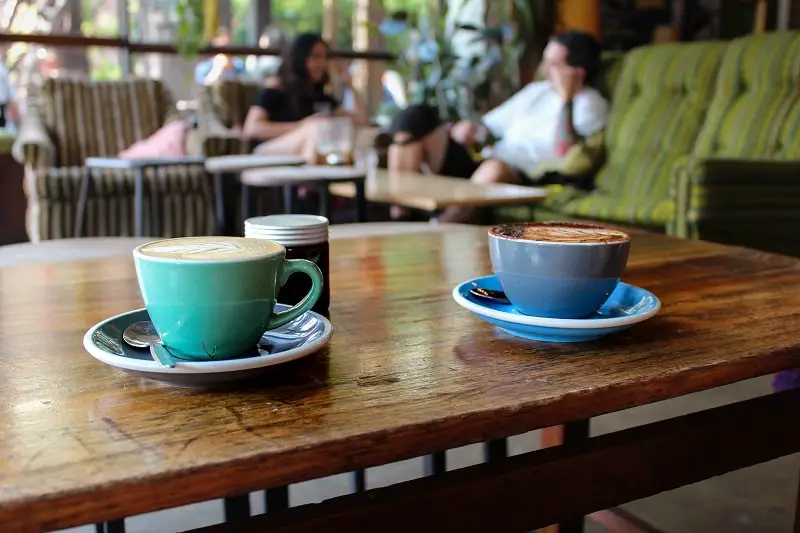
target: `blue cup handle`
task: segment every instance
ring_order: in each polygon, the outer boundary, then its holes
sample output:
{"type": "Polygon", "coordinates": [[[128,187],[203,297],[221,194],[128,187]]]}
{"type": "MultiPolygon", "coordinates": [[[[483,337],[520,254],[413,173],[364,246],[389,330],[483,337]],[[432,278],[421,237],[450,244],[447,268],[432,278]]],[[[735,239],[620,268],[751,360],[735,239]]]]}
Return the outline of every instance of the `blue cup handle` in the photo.
{"type": "Polygon", "coordinates": [[[300,273],[308,275],[312,281],[312,287],[308,294],[296,305],[284,311],[278,312],[273,312],[268,324],[268,329],[274,329],[282,326],[294,320],[308,311],[315,305],[322,293],[324,283],[323,274],[317,265],[310,261],[302,259],[292,259],[288,260],[284,260],[279,280],[279,287],[283,287],[287,282],[291,274],[300,273]]]}

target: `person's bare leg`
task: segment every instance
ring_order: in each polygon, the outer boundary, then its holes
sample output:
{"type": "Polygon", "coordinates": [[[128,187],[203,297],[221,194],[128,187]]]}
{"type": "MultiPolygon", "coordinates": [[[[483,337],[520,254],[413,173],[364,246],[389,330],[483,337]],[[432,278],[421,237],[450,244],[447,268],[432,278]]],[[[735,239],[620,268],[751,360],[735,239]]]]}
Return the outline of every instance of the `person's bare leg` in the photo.
{"type": "Polygon", "coordinates": [[[254,149],[253,153],[260,155],[296,155],[304,157],[309,164],[314,164],[316,161],[316,137],[317,133],[313,123],[307,123],[300,126],[294,130],[277,138],[261,143],[254,149]]]}
{"type": "MultiPolygon", "coordinates": [[[[513,169],[501,161],[493,159],[487,159],[480,165],[471,178],[472,182],[477,184],[510,183],[514,183],[516,174],[513,169]]],[[[473,220],[477,212],[477,208],[468,206],[459,206],[445,209],[442,214],[438,217],[438,221],[449,223],[466,223],[473,220]]]]}
{"type": "MultiPolygon", "coordinates": [[[[389,171],[408,171],[419,172],[425,166],[433,172],[438,172],[441,168],[445,158],[449,138],[450,124],[440,126],[440,127],[418,141],[408,142],[412,135],[406,132],[399,132],[394,135],[394,143],[389,146],[387,165],[389,171]]],[[[396,220],[408,217],[409,209],[398,206],[391,206],[390,211],[391,217],[396,220]]]]}
{"type": "Polygon", "coordinates": [[[387,165],[389,170],[414,171],[420,171],[424,163],[432,172],[438,172],[441,168],[445,158],[449,139],[450,124],[444,124],[418,141],[407,142],[412,136],[406,132],[399,132],[394,135],[394,143],[389,148],[387,165]]]}

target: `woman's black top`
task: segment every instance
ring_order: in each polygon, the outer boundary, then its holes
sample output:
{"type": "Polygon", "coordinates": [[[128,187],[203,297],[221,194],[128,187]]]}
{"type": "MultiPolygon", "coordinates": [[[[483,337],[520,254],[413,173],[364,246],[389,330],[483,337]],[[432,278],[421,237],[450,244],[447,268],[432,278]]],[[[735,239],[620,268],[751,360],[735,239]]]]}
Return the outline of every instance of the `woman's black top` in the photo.
{"type": "Polygon", "coordinates": [[[309,116],[322,111],[322,107],[327,106],[331,112],[339,106],[339,102],[333,97],[323,92],[319,91],[308,97],[291,98],[287,90],[275,88],[265,88],[258,93],[254,105],[265,110],[269,121],[276,122],[292,122],[299,121],[309,116]]]}
{"type": "MultiPolygon", "coordinates": [[[[286,90],[278,88],[265,88],[259,92],[253,105],[262,108],[267,114],[268,120],[272,122],[297,122],[317,113],[327,110],[332,111],[339,107],[339,102],[333,97],[321,91],[315,91],[314,95],[304,98],[292,98],[286,90]]],[[[252,139],[250,145],[251,152],[258,144],[268,139],[252,139]]]]}

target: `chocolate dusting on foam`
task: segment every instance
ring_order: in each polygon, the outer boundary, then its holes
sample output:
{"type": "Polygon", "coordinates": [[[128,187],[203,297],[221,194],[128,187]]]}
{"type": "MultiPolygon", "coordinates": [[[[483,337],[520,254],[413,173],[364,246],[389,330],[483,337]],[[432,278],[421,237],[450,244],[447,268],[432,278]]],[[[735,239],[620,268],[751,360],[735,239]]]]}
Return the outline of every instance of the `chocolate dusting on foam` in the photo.
{"type": "Polygon", "coordinates": [[[598,225],[594,225],[564,222],[544,222],[540,223],[521,223],[505,224],[494,227],[490,230],[490,234],[500,237],[513,240],[560,243],[610,243],[627,241],[631,238],[622,231],[598,225]]]}

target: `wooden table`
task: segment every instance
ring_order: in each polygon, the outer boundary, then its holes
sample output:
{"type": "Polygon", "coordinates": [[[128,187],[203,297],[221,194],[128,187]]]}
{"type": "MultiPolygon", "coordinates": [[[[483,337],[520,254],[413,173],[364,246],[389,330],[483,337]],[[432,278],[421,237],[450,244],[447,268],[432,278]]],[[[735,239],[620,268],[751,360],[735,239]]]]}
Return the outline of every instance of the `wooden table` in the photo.
{"type": "Polygon", "coordinates": [[[240,180],[242,191],[242,207],[243,219],[251,217],[251,211],[249,189],[253,187],[283,187],[284,193],[284,199],[283,208],[285,213],[293,213],[293,204],[294,188],[303,185],[318,189],[320,196],[319,214],[330,219],[330,187],[339,184],[347,183],[355,187],[355,221],[359,223],[366,222],[366,216],[367,208],[366,204],[365,187],[366,171],[352,166],[323,166],[310,165],[306,166],[251,169],[242,172],[240,180]]]}
{"type": "Polygon", "coordinates": [[[171,166],[179,166],[197,164],[203,164],[205,158],[188,156],[186,157],[148,158],[138,159],[127,159],[112,157],[93,157],[87,158],[85,163],[86,171],[82,173],[76,217],[75,237],[82,237],[86,205],[90,188],[92,184],[91,175],[91,169],[110,170],[132,170],[134,174],[134,220],[135,236],[140,237],[144,235],[143,228],[143,189],[144,173],[147,168],[161,168],[171,166]]]}
{"type": "MultiPolygon", "coordinates": [[[[511,205],[527,205],[539,203],[548,196],[546,189],[508,184],[480,185],[464,179],[435,175],[425,175],[413,172],[398,172],[379,169],[373,178],[366,180],[366,196],[369,201],[401,206],[431,212],[454,206],[466,206],[481,207],[511,205]]],[[[349,198],[356,197],[356,189],[352,184],[344,183],[332,185],[330,189],[332,194],[349,198]]]]}
{"type": "MultiPolygon", "coordinates": [[[[212,175],[215,193],[215,207],[218,233],[226,235],[240,235],[242,221],[235,218],[235,197],[240,186],[239,180],[231,181],[223,179],[225,174],[230,174],[238,177],[243,172],[250,169],[259,169],[290,166],[299,166],[305,164],[305,158],[293,155],[278,156],[274,155],[241,154],[211,157],[205,160],[206,171],[212,175]]],[[[244,203],[246,194],[242,191],[242,200],[244,203]]],[[[246,214],[243,218],[247,218],[246,214]]]]}
{"type": "Polygon", "coordinates": [[[447,233],[413,234],[333,241],[331,248],[332,318],[336,329],[329,347],[317,355],[277,369],[261,385],[214,393],[176,389],[129,377],[93,360],[81,347],[82,334],[97,321],[142,305],[130,258],[105,259],[54,265],[46,263],[0,268],[0,521],[4,533],[66,528],[365,468],[478,442],[493,441],[538,428],[564,425],[565,445],[504,459],[497,445],[487,446],[490,462],[320,504],[271,513],[232,531],[345,531],[355,523],[362,531],[524,531],[562,521],[562,531],[581,531],[579,516],[800,450],[800,390],[775,394],[589,439],[588,428],[591,417],[800,366],[800,263],[796,260],[724,246],[636,233],[626,280],[654,291],[663,302],[662,314],[621,334],[590,344],[563,345],[525,342],[502,335],[454,304],[449,292],[458,281],[490,272],[485,229],[447,233]]]}

